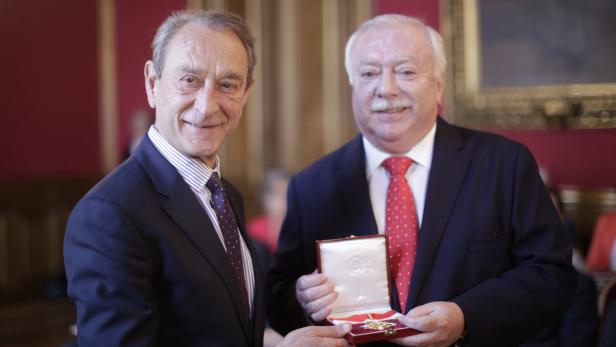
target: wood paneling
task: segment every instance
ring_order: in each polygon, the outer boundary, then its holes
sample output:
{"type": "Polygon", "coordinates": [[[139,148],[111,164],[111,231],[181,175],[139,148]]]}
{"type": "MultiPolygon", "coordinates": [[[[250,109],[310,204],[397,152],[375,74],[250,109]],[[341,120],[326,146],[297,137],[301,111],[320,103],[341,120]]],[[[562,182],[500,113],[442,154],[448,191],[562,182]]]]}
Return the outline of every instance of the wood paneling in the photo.
{"type": "Polygon", "coordinates": [[[108,172],[119,163],[118,141],[118,137],[117,133],[118,129],[117,121],[118,117],[117,94],[116,43],[116,24],[114,12],[114,0],[99,0],[99,50],[100,54],[99,67],[99,83],[100,115],[99,119],[100,147],[100,155],[103,172],[108,172]]]}
{"type": "Polygon", "coordinates": [[[13,298],[17,296],[27,296],[40,293],[42,282],[61,273],[63,269],[62,244],[66,222],[72,208],[81,196],[96,182],[97,178],[86,179],[34,180],[4,181],[0,183],[0,252],[0,305],[7,298],[13,298]]]}
{"type": "Polygon", "coordinates": [[[37,300],[35,301],[14,303],[0,308],[0,346],[5,347],[51,347],[68,346],[67,343],[74,341],[75,337],[69,332],[69,326],[75,323],[75,311],[73,305],[64,300],[37,300]]]}
{"type": "Polygon", "coordinates": [[[207,1],[190,1],[191,7],[223,9],[235,12],[246,18],[256,38],[257,62],[255,89],[249,99],[242,122],[226,143],[222,155],[222,173],[238,187],[246,199],[248,216],[258,212],[257,199],[260,184],[264,171],[270,168],[279,168],[295,172],[349,140],[357,132],[350,108],[350,90],[344,69],[344,47],[347,39],[359,23],[371,16],[371,0],[315,1],[287,0],[245,0],[207,1]]]}

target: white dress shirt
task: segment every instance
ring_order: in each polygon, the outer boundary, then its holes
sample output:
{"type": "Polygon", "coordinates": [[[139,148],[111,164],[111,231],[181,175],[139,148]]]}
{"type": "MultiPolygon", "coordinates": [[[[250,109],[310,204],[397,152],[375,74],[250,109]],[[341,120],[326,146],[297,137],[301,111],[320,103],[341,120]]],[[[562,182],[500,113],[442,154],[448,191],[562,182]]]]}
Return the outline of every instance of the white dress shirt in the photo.
{"type": "MultiPolygon", "coordinates": [[[[220,173],[220,161],[218,157],[216,159],[216,166],[213,170],[199,160],[185,156],[177,150],[164,139],[156,128],[152,125],[148,132],[148,136],[154,145],[165,158],[173,165],[184,180],[190,187],[193,192],[209,217],[225,251],[224,238],[221,231],[216,214],[211,205],[211,193],[206,184],[212,174],[216,172],[222,177],[220,173]]],[[[238,233],[240,238],[244,277],[246,282],[247,293],[249,298],[250,311],[252,312],[253,305],[255,284],[254,271],[251,257],[245,241],[238,229],[238,233]]]]}
{"type": "MultiPolygon", "coordinates": [[[[412,164],[409,168],[406,174],[406,178],[411,188],[416,206],[418,220],[420,228],[422,224],[428,180],[432,161],[434,142],[436,131],[436,122],[431,129],[422,140],[418,143],[408,152],[404,155],[413,160],[412,164]]],[[[369,187],[370,197],[379,234],[383,234],[385,230],[386,198],[388,185],[390,179],[388,171],[381,165],[384,160],[393,155],[382,151],[373,145],[363,136],[363,142],[366,158],[366,170],[369,187]]]]}

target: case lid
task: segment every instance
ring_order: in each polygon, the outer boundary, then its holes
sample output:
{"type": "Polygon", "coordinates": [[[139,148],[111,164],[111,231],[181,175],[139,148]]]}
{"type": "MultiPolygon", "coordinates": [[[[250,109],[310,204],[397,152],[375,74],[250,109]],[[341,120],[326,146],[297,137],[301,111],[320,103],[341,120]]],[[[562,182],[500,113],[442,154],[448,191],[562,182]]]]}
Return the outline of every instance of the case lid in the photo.
{"type": "Polygon", "coordinates": [[[332,305],[332,312],[329,318],[334,318],[364,313],[383,313],[391,310],[390,303],[387,248],[387,239],[385,235],[376,235],[372,236],[352,237],[340,239],[317,241],[317,254],[319,272],[326,274],[335,287],[339,295],[332,305]]]}

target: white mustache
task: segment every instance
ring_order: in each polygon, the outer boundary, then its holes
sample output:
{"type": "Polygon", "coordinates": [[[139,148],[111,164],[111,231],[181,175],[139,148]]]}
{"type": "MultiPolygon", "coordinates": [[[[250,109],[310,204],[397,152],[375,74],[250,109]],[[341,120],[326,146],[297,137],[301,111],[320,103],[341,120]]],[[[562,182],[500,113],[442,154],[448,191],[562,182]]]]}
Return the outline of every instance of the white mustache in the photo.
{"type": "Polygon", "coordinates": [[[407,108],[411,108],[411,101],[405,98],[400,98],[398,99],[374,99],[371,105],[372,112],[380,112],[388,110],[407,108]]]}

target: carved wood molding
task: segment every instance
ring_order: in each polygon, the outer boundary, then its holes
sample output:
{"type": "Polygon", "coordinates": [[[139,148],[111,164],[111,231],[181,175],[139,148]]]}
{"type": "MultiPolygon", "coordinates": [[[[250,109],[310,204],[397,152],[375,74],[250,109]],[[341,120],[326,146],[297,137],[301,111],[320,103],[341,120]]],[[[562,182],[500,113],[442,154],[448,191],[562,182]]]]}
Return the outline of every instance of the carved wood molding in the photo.
{"type": "Polygon", "coordinates": [[[479,17],[478,0],[441,0],[442,33],[446,42],[447,58],[449,63],[448,76],[448,97],[445,109],[449,119],[453,119],[455,123],[476,127],[502,128],[509,129],[523,128],[532,129],[568,128],[616,128],[616,83],[550,85],[525,87],[502,87],[496,88],[482,87],[480,81],[482,71],[480,50],[481,42],[479,31],[479,17]]]}

